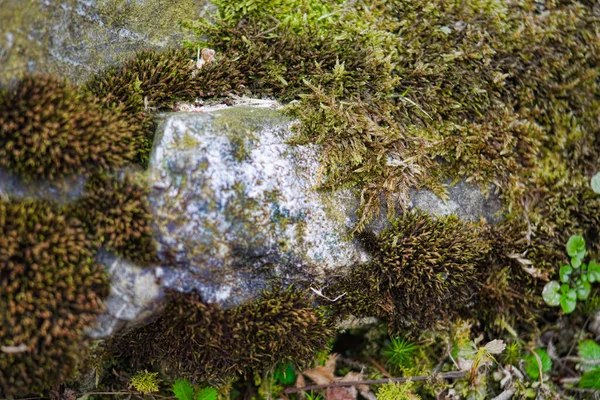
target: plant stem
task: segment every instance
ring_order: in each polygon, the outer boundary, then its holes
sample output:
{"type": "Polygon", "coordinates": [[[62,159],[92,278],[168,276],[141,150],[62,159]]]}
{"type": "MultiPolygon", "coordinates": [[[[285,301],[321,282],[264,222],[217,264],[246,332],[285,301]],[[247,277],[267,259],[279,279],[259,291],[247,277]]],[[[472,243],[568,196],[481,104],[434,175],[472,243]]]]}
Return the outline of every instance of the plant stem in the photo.
{"type": "Polygon", "coordinates": [[[466,372],[462,371],[452,371],[436,375],[429,375],[409,377],[402,377],[371,380],[357,381],[333,382],[328,384],[312,385],[296,388],[289,388],[284,391],[285,394],[332,387],[340,387],[351,386],[366,385],[383,384],[391,382],[396,382],[400,383],[410,381],[424,381],[436,377],[444,379],[456,379],[466,377],[466,372]]]}

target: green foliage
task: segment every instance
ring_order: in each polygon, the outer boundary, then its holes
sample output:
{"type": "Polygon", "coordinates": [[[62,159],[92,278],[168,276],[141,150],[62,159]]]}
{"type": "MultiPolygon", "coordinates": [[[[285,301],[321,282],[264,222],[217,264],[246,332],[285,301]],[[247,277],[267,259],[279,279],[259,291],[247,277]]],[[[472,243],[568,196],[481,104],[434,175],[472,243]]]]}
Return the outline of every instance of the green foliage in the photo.
{"type": "Polygon", "coordinates": [[[329,321],[322,310],[311,305],[311,301],[305,292],[295,290],[291,287],[263,293],[257,300],[231,309],[224,310],[213,304],[204,304],[198,294],[170,293],[170,302],[161,318],[115,341],[112,345],[114,351],[136,363],[147,365],[158,363],[166,370],[180,377],[199,379],[217,383],[229,380],[239,374],[246,374],[253,371],[262,372],[273,368],[277,363],[291,361],[299,363],[312,361],[317,350],[324,348],[333,332],[329,321]]]}
{"type": "Polygon", "coordinates": [[[0,397],[23,396],[51,388],[69,378],[82,357],[82,352],[85,348],[84,331],[91,326],[102,309],[101,299],[108,294],[108,281],[101,266],[95,263],[93,251],[80,221],[64,215],[48,203],[36,201],[0,201],[0,336],[2,345],[22,350],[14,352],[0,352],[0,397]]]}
{"type": "Polygon", "coordinates": [[[341,3],[339,0],[330,2],[319,0],[243,0],[239,1],[225,0],[215,0],[214,3],[219,9],[219,15],[221,20],[229,24],[234,25],[245,19],[249,19],[255,21],[262,21],[266,24],[272,23],[274,19],[284,26],[288,27],[297,32],[301,32],[312,26],[319,25],[327,25],[327,22],[337,19],[336,13],[333,12],[336,3],[341,3]]]}
{"type": "Polygon", "coordinates": [[[503,360],[505,365],[512,365],[516,363],[520,359],[521,349],[521,345],[518,341],[514,341],[507,344],[506,349],[505,355],[503,360]]]}
{"type": "Polygon", "coordinates": [[[483,226],[464,222],[455,216],[435,218],[420,212],[407,212],[391,222],[391,226],[376,237],[362,236],[373,257],[370,263],[355,267],[349,275],[332,284],[328,290],[330,295],[347,293],[333,305],[341,314],[349,313],[358,316],[377,316],[388,320],[391,334],[395,335],[406,328],[418,330],[429,328],[439,317],[454,315],[458,312],[461,304],[466,305],[476,289],[478,276],[478,267],[489,251],[490,245],[483,233],[483,226]]]}
{"type": "MultiPolygon", "coordinates": [[[[536,356],[532,354],[527,354],[523,359],[525,371],[531,379],[536,380],[540,379],[540,365],[537,360],[536,356]]],[[[538,348],[534,350],[540,360],[541,364],[541,370],[542,374],[546,374],[550,372],[552,368],[552,360],[545,349],[541,348],[538,348]]]]}
{"type": "Polygon", "coordinates": [[[592,363],[581,363],[580,367],[584,372],[580,380],[578,385],[580,388],[591,389],[600,389],[600,365],[594,362],[600,361],[600,345],[593,340],[588,339],[579,342],[579,355],[584,361],[588,361],[592,363]]]}
{"type": "Polygon", "coordinates": [[[133,160],[135,153],[135,141],[131,138],[135,127],[124,120],[124,116],[117,110],[104,110],[99,100],[65,81],[51,76],[26,76],[12,89],[7,89],[0,93],[0,165],[30,178],[42,177],[51,179],[73,174],[86,173],[94,171],[109,171],[133,160]]]}
{"type": "Polygon", "coordinates": [[[157,252],[153,238],[152,221],[152,216],[148,199],[148,187],[140,177],[133,174],[126,174],[120,177],[114,175],[96,174],[87,182],[83,195],[72,208],[72,213],[83,221],[88,233],[92,236],[95,242],[103,247],[139,264],[149,264],[157,260],[157,252]]]}
{"type": "Polygon", "coordinates": [[[146,394],[159,391],[159,387],[160,381],[158,378],[158,372],[151,373],[146,370],[139,371],[130,379],[130,385],[138,391],[144,394],[146,394]]]}
{"type": "Polygon", "coordinates": [[[178,379],[174,382],[172,390],[175,396],[178,400],[194,400],[194,388],[191,384],[187,379],[178,379]]]}
{"type": "Polygon", "coordinates": [[[413,364],[413,360],[414,354],[417,349],[417,346],[404,338],[391,338],[391,342],[388,348],[383,353],[388,356],[388,363],[392,364],[398,367],[409,367],[413,364]]]}
{"type": "Polygon", "coordinates": [[[560,305],[563,311],[568,314],[574,312],[578,300],[582,301],[587,299],[591,292],[591,283],[598,281],[600,278],[600,266],[594,261],[584,265],[583,261],[587,253],[585,241],[582,236],[576,235],[572,235],[567,244],[567,252],[571,259],[571,265],[561,265],[559,272],[559,277],[561,284],[556,281],[549,281],[545,286],[542,292],[542,296],[545,302],[551,306],[556,306],[560,305]]]}
{"type": "Polygon", "coordinates": [[[288,385],[293,384],[296,380],[297,376],[294,368],[292,363],[288,361],[289,362],[283,363],[278,363],[273,372],[273,377],[275,380],[277,382],[284,385],[288,385]]]}
{"type": "Polygon", "coordinates": [[[574,268],[579,268],[586,254],[586,250],[585,241],[582,236],[578,235],[574,235],[569,238],[567,245],[567,252],[570,257],[571,255],[571,263],[574,268]]]}
{"type": "Polygon", "coordinates": [[[204,389],[196,388],[186,379],[178,379],[174,382],[172,390],[177,400],[217,400],[217,393],[215,389],[211,387],[205,388],[204,389]]]}
{"type": "Polygon", "coordinates": [[[420,400],[420,396],[412,392],[414,386],[414,382],[407,382],[402,384],[390,382],[381,386],[377,392],[377,400],[420,400]]]}
{"type": "Polygon", "coordinates": [[[595,369],[584,372],[578,384],[578,388],[600,390],[600,369],[597,368],[595,369]]]}
{"type": "MultiPolygon", "coordinates": [[[[579,354],[581,358],[587,361],[600,361],[600,345],[593,340],[587,339],[579,342],[579,354]]],[[[588,369],[591,367],[585,365],[581,365],[584,369],[588,369]]]]}

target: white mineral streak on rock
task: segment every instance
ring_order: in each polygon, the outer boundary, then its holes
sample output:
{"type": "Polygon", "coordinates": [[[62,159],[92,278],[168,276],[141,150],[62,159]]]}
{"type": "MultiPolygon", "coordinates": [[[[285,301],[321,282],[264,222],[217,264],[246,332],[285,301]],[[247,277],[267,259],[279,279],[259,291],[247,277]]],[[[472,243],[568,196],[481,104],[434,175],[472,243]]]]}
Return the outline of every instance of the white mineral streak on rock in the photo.
{"type": "Polygon", "coordinates": [[[165,286],[187,290],[194,288],[201,291],[206,301],[215,301],[225,305],[236,304],[254,295],[266,279],[275,277],[293,280],[299,278],[318,280],[342,268],[366,261],[367,256],[356,242],[344,239],[351,225],[349,208],[355,206],[355,201],[348,202],[349,193],[329,194],[326,201],[314,190],[318,167],[317,151],[309,146],[289,146],[285,141],[291,136],[290,121],[274,110],[247,106],[237,106],[226,109],[215,109],[202,113],[185,113],[167,114],[158,132],[150,167],[151,201],[159,245],[159,252],[165,264],[174,262],[179,268],[162,268],[161,275],[165,286]]]}

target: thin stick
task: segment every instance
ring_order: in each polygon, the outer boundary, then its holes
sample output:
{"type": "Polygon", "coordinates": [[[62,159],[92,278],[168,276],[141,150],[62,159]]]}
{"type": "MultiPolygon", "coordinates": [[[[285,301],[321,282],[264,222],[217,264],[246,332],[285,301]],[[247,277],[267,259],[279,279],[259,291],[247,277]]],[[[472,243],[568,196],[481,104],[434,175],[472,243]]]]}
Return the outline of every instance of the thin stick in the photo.
{"type": "Polygon", "coordinates": [[[424,381],[436,377],[444,379],[456,379],[466,377],[466,372],[462,371],[452,371],[450,372],[444,373],[437,375],[431,375],[408,377],[403,377],[373,380],[355,381],[346,381],[334,382],[327,384],[305,386],[298,388],[289,388],[283,391],[287,394],[304,391],[320,389],[332,387],[340,387],[351,386],[366,385],[383,384],[391,382],[396,382],[401,383],[409,381],[424,381]]]}
{"type": "Polygon", "coordinates": [[[384,375],[389,378],[393,379],[393,378],[389,372],[380,364],[375,360],[374,359],[369,357],[368,360],[370,362],[384,375]]]}

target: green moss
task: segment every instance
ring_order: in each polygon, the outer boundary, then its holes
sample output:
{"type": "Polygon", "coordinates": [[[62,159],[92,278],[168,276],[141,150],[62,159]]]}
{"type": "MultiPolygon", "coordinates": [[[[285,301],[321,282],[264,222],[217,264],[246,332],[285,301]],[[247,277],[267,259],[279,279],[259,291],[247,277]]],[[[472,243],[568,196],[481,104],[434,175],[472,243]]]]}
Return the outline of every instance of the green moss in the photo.
{"type": "Polygon", "coordinates": [[[85,347],[84,330],[90,326],[102,309],[101,299],[108,294],[108,281],[100,266],[93,261],[93,251],[81,223],[76,219],[65,216],[47,203],[30,201],[6,202],[1,201],[0,209],[0,345],[21,350],[13,353],[4,351],[0,352],[0,393],[1,397],[20,396],[41,392],[65,381],[74,371],[85,347]]]}
{"type": "Polygon", "coordinates": [[[122,177],[111,175],[95,175],[88,181],[83,195],[72,208],[72,214],[81,219],[87,231],[97,245],[142,265],[157,262],[157,252],[153,237],[152,222],[147,186],[143,180],[133,174],[126,174],[122,177]]]}
{"type": "Polygon", "coordinates": [[[135,331],[123,338],[115,341],[112,346],[121,358],[140,365],[153,365],[174,376],[217,383],[226,381],[238,375],[254,371],[261,372],[274,367],[276,363],[289,360],[295,363],[307,362],[312,360],[316,351],[325,348],[333,332],[324,311],[311,305],[311,300],[305,292],[289,288],[263,292],[257,300],[226,311],[213,304],[205,304],[197,294],[170,293],[170,302],[162,317],[150,324],[135,331]]]}
{"type": "Polygon", "coordinates": [[[117,111],[105,111],[96,98],[81,92],[74,86],[63,80],[48,76],[27,76],[12,89],[8,89],[0,93],[0,165],[28,177],[43,177],[52,179],[66,175],[99,171],[109,171],[133,160],[135,149],[131,136],[133,127],[122,119],[122,115],[117,111]]]}
{"type": "Polygon", "coordinates": [[[357,230],[361,230],[373,215],[380,212],[380,193],[386,193],[388,200],[406,196],[410,187],[427,187],[443,197],[442,177],[464,178],[487,188],[490,183],[503,189],[507,210],[521,209],[523,193],[538,188],[544,165],[553,173],[584,169],[587,177],[592,169],[597,125],[593,122],[600,103],[595,97],[598,72],[598,21],[590,8],[578,3],[549,2],[543,14],[532,0],[510,5],[486,0],[460,2],[436,1],[367,1],[364,7],[345,7],[334,2],[314,1],[291,1],[231,2],[218,1],[221,19],[216,25],[196,24],[197,31],[210,36],[209,46],[216,48],[220,63],[231,71],[231,90],[246,88],[257,96],[274,96],[282,100],[300,99],[288,108],[289,115],[301,121],[293,144],[320,144],[324,176],[320,188],[353,187],[362,193],[357,230]],[[296,22],[303,17],[303,26],[296,22]]]}
{"type": "Polygon", "coordinates": [[[462,222],[456,215],[436,219],[423,213],[407,213],[392,221],[392,226],[376,237],[362,236],[368,249],[372,254],[373,259],[370,263],[355,267],[350,274],[331,286],[331,295],[347,294],[334,304],[340,314],[352,314],[356,316],[376,316],[388,320],[390,331],[395,335],[404,330],[422,330],[430,327],[440,318],[455,315],[468,305],[477,288],[478,268],[490,250],[490,244],[485,235],[485,226],[462,222]]]}

